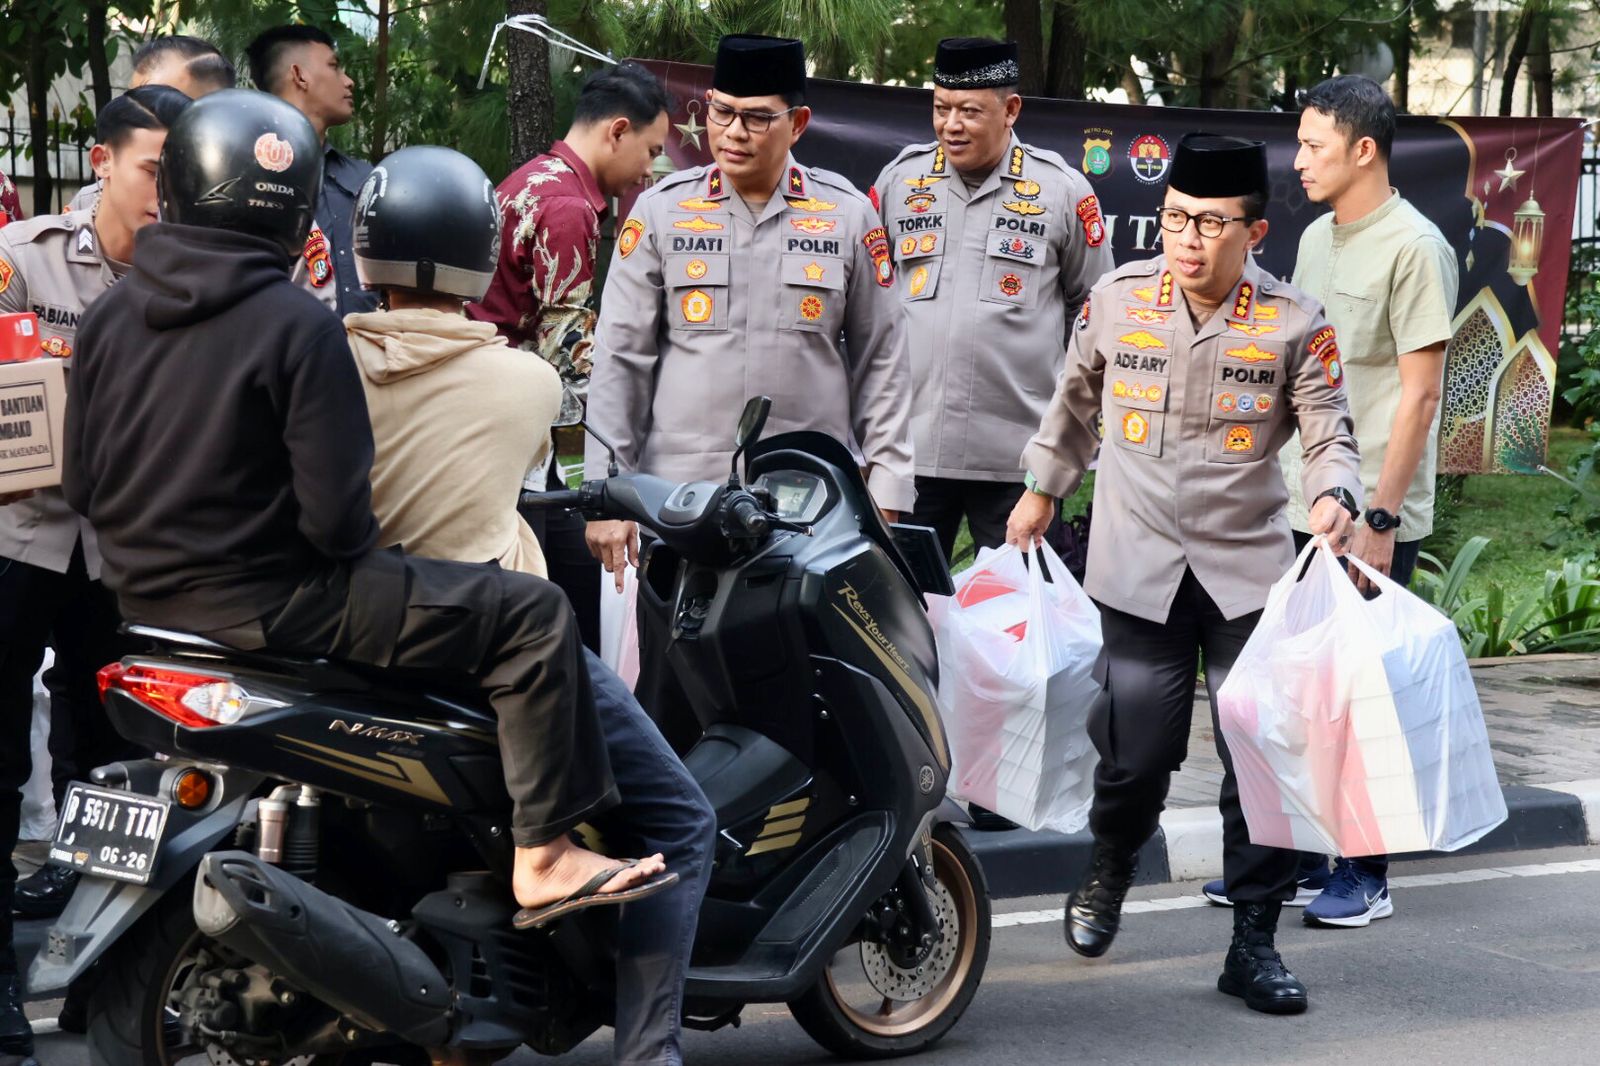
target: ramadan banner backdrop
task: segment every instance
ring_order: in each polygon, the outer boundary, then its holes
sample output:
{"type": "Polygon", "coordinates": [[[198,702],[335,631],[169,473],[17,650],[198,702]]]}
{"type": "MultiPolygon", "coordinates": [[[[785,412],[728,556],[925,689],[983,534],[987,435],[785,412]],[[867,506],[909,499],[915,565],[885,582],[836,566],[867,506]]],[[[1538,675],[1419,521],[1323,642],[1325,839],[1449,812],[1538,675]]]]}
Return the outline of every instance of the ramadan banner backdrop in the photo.
{"type": "MultiPolygon", "coordinates": [[[[1439,473],[1533,473],[1545,458],[1582,145],[1582,124],[1578,119],[1432,118],[1403,116],[1389,166],[1395,188],[1436,224],[1457,251],[1461,282],[1440,417],[1439,473]]],[[[1016,128],[1022,141],[1058,152],[1095,186],[1117,263],[1160,254],[1156,218],[1174,147],[1184,133],[1199,130],[1265,140],[1273,182],[1269,234],[1258,255],[1262,267],[1286,279],[1291,276],[1301,231],[1326,208],[1307,201],[1293,168],[1298,116],[1292,113],[1201,110],[1028,98],[1016,128]]],[[[930,90],[813,80],[807,91],[813,119],[794,149],[800,162],[841,172],[864,192],[903,145],[933,140],[930,90]]],[[[704,98],[711,76],[707,66],[646,60],[674,96],[667,152],[678,169],[709,163],[704,98]]]]}

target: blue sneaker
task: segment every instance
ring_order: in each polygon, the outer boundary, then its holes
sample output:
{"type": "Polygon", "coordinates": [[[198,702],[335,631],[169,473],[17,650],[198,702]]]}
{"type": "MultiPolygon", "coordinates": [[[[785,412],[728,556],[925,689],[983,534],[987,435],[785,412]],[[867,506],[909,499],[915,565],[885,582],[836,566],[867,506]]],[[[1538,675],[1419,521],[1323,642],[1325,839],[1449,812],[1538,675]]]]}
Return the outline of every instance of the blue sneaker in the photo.
{"type": "MultiPolygon", "coordinates": [[[[1296,897],[1282,904],[1289,907],[1305,907],[1318,897],[1329,883],[1332,875],[1324,856],[1312,856],[1303,859],[1298,873],[1296,897]]],[[[1216,879],[1205,884],[1201,892],[1210,902],[1222,906],[1232,906],[1232,901],[1227,897],[1224,879],[1216,879]]]]}
{"type": "Polygon", "coordinates": [[[1305,923],[1341,927],[1365,927],[1373,920],[1390,917],[1394,912],[1385,877],[1376,876],[1363,870],[1349,860],[1341,858],[1336,860],[1334,871],[1324,891],[1306,907],[1304,918],[1305,923]]]}

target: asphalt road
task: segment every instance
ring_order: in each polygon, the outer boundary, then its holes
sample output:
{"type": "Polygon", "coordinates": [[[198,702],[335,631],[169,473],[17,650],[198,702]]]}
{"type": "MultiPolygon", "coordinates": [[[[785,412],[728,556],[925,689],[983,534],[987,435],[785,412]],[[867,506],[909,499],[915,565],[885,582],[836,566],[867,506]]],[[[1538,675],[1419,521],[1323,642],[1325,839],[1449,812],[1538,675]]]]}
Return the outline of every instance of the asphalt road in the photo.
{"type": "MultiPolygon", "coordinates": [[[[1228,910],[1193,904],[1198,885],[1160,885],[1134,890],[1122,934],[1108,957],[1091,962],[1072,955],[1061,941],[1059,899],[1007,900],[999,904],[987,976],[971,1009],[943,1043],[914,1061],[931,1066],[1049,1066],[1072,1063],[1341,1064],[1595,1064],[1600,1056],[1600,848],[1590,847],[1403,864],[1396,869],[1395,916],[1363,930],[1312,930],[1289,911],[1278,941],[1287,963],[1310,987],[1311,1010],[1298,1018],[1263,1017],[1216,991],[1214,984],[1231,928],[1228,910]]],[[[780,1006],[748,1008],[740,1029],[688,1034],[685,1051],[692,1066],[792,1066],[833,1061],[814,1046],[780,1006]]],[[[41,1066],[72,1066],[88,1062],[80,1039],[57,1034],[39,1037],[41,1066]]],[[[602,1066],[610,1061],[607,1031],[560,1060],[573,1066],[602,1066]]],[[[525,1065],[545,1061],[526,1051],[506,1061],[525,1065]]],[[[49,1018],[53,1004],[36,1003],[29,1014],[49,1018]]]]}

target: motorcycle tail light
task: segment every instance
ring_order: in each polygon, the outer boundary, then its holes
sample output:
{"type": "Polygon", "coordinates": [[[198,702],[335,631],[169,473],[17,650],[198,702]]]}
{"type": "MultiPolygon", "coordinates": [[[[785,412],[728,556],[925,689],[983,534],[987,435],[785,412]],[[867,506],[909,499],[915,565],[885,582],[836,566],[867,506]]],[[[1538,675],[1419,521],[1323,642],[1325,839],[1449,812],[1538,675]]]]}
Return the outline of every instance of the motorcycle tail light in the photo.
{"type": "Polygon", "coordinates": [[[97,678],[103,699],[109,688],[124,692],[148,708],[186,727],[195,728],[234,724],[251,711],[285,705],[281,702],[253,696],[232,680],[184,672],[151,665],[113,663],[102,669],[97,678]]]}

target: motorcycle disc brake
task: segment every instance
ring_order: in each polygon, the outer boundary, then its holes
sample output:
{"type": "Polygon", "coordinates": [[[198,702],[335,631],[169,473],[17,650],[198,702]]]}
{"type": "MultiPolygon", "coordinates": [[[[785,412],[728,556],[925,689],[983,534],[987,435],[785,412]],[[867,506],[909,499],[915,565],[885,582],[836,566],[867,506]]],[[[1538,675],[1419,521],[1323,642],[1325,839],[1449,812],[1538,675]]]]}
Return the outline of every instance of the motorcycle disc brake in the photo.
{"type": "Polygon", "coordinates": [[[876,991],[886,998],[899,1002],[911,1002],[922,998],[938,986],[954,964],[960,943],[960,922],[954,898],[942,882],[934,880],[929,896],[942,935],[923,962],[914,967],[902,967],[892,960],[888,948],[882,944],[864,941],[860,945],[862,967],[869,982],[876,991]]]}

